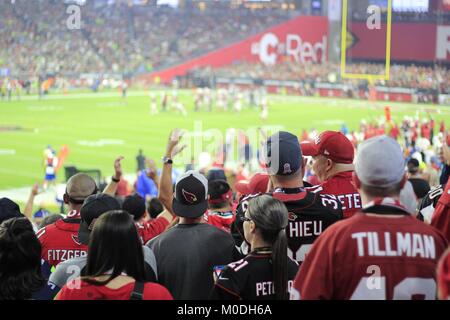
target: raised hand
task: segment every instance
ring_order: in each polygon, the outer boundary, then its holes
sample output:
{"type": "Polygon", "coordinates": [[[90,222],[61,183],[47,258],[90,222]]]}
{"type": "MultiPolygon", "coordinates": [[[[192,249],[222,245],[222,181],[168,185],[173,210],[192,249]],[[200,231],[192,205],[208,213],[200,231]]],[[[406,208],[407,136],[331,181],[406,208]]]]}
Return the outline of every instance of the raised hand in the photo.
{"type": "Polygon", "coordinates": [[[123,173],[121,165],[121,161],[125,158],[122,156],[120,156],[116,158],[114,162],[114,172],[115,170],[114,177],[115,179],[120,180],[120,177],[121,179],[123,173]]]}

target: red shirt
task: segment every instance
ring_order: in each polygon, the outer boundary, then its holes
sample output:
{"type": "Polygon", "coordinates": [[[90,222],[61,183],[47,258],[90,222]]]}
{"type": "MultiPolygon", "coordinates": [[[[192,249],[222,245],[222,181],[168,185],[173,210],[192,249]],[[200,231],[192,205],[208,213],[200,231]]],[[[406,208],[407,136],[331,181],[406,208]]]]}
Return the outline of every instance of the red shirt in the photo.
{"type": "Polygon", "coordinates": [[[337,174],[321,184],[307,189],[312,192],[318,192],[321,194],[327,194],[336,196],[342,204],[343,214],[344,212],[344,218],[348,218],[355,214],[361,207],[361,199],[359,193],[353,183],[352,178],[352,171],[348,171],[346,172],[342,172],[337,174]]]}
{"type": "Polygon", "coordinates": [[[207,223],[215,226],[218,228],[230,233],[231,225],[234,221],[235,220],[235,216],[231,210],[229,211],[223,212],[215,211],[212,209],[208,210],[204,215],[204,219],[207,223]]]}
{"type": "Polygon", "coordinates": [[[450,179],[449,179],[445,188],[435,208],[431,221],[431,225],[443,233],[449,243],[450,241],[450,179]]]}
{"type": "MultiPolygon", "coordinates": [[[[57,297],[57,300],[129,300],[134,288],[135,283],[133,282],[116,289],[112,289],[105,286],[99,286],[93,285],[78,279],[73,280],[68,284],[64,285],[57,297]],[[76,286],[76,281],[80,281],[79,286],[76,286]]],[[[168,290],[164,287],[156,283],[149,282],[144,284],[143,300],[173,300],[173,298],[168,290]]]]}
{"type": "Polygon", "coordinates": [[[79,242],[78,237],[78,232],[80,220],[72,218],[70,219],[63,219],[58,221],[39,230],[36,235],[42,245],[41,258],[46,261],[52,266],[56,267],[61,262],[76,257],[87,255],[87,246],[79,242]]]}
{"type": "Polygon", "coordinates": [[[436,267],[439,259],[447,247],[447,243],[442,234],[408,214],[398,218],[380,217],[371,216],[363,213],[357,213],[351,218],[333,224],[316,240],[311,250],[307,255],[295,279],[291,298],[314,299],[409,299],[419,298],[436,299],[436,267]]]}
{"type": "Polygon", "coordinates": [[[162,233],[164,231],[165,231],[169,223],[165,218],[161,217],[143,223],[141,222],[136,223],[136,226],[138,230],[138,233],[142,240],[144,244],[148,242],[150,240],[162,233]]]}

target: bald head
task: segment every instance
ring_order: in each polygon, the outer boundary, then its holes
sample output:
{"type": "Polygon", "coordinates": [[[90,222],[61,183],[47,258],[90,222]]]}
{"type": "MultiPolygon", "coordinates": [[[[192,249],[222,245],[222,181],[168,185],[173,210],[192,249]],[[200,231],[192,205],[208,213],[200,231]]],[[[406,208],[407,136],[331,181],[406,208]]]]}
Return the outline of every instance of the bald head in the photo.
{"type": "Polygon", "coordinates": [[[70,178],[67,183],[66,189],[67,194],[70,198],[72,203],[74,199],[77,203],[79,201],[83,202],[85,198],[92,194],[96,191],[97,187],[95,182],[93,178],[88,175],[84,173],[77,173],[70,178]]]}

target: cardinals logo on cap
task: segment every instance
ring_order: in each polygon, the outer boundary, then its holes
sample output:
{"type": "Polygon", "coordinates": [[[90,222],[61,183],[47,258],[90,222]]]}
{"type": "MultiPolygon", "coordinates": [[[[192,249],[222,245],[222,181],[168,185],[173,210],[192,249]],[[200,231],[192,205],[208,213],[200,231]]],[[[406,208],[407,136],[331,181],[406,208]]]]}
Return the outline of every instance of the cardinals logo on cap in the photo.
{"type": "Polygon", "coordinates": [[[182,189],[182,194],[184,198],[187,202],[192,204],[198,201],[196,195],[195,195],[191,193],[186,191],[187,190],[182,189]]]}

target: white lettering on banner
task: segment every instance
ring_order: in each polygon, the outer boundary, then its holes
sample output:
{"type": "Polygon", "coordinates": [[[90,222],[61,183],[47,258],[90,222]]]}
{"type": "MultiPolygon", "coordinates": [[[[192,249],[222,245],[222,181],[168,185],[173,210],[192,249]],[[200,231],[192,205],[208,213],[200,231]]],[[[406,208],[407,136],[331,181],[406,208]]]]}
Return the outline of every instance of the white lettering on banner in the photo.
{"type": "Polygon", "coordinates": [[[275,52],[269,53],[269,47],[276,48],[279,42],[278,38],[275,34],[271,33],[267,33],[262,37],[260,42],[259,45],[259,55],[260,61],[266,64],[267,65],[274,65],[276,62],[277,56],[275,52]]]}
{"type": "Polygon", "coordinates": [[[437,42],[436,53],[436,58],[440,60],[447,60],[447,57],[450,53],[450,26],[437,26],[437,37],[436,44],[437,42]]]}
{"type": "Polygon", "coordinates": [[[359,232],[351,235],[352,239],[355,238],[359,257],[369,256],[386,257],[398,257],[396,256],[417,257],[427,259],[435,259],[436,253],[434,238],[429,235],[405,233],[405,234],[398,232],[395,235],[388,232],[384,232],[384,235],[374,232],[359,232]],[[384,238],[384,246],[382,246],[381,238],[384,238]]]}
{"type": "Polygon", "coordinates": [[[274,65],[277,60],[278,54],[285,54],[293,58],[297,62],[303,63],[307,61],[318,62],[322,63],[326,62],[327,50],[327,36],[323,36],[321,41],[314,43],[305,41],[297,34],[287,34],[284,44],[274,33],[266,33],[261,37],[260,41],[251,45],[251,53],[254,55],[258,55],[261,62],[267,65],[274,65]]]}

